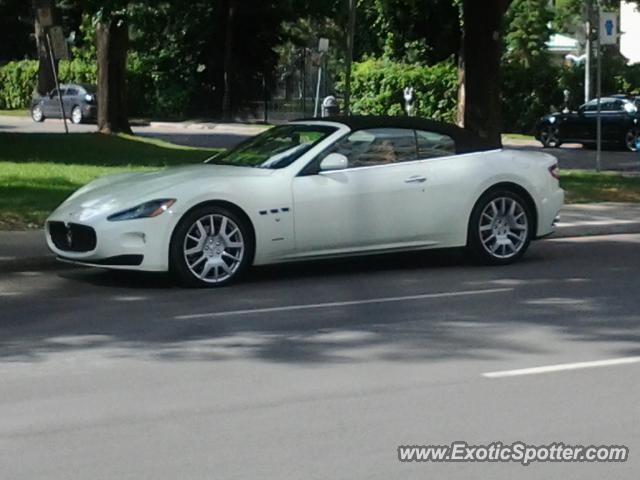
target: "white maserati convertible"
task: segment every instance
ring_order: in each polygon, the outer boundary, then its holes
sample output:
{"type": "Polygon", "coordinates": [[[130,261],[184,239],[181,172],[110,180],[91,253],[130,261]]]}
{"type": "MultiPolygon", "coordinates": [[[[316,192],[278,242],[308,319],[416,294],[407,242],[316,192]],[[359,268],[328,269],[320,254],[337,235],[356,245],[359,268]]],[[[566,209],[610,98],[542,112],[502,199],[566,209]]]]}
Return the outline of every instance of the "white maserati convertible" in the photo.
{"type": "Polygon", "coordinates": [[[97,267],[172,272],[182,284],[194,286],[221,286],[236,280],[249,266],[330,257],[449,247],[465,247],[483,262],[498,265],[513,262],[525,254],[531,240],[550,234],[565,196],[559,185],[557,159],[547,154],[490,148],[480,139],[455,126],[415,118],[395,117],[349,117],[297,122],[273,128],[204,163],[146,173],[124,173],[97,179],[74,193],[46,220],[47,245],[61,260],[97,267]]]}

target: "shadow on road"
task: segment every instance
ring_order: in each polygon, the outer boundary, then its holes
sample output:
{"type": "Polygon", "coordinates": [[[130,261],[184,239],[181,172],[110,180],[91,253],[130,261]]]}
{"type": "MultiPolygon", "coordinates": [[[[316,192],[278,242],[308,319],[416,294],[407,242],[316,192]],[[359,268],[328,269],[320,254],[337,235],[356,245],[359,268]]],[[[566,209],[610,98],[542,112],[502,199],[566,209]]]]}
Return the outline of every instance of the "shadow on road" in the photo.
{"type": "Polygon", "coordinates": [[[531,330],[578,342],[620,342],[631,352],[638,350],[640,321],[635,294],[630,293],[630,283],[638,274],[632,259],[637,257],[638,243],[574,243],[561,241],[537,243],[521,263],[503,268],[473,267],[458,251],[403,254],[255,268],[241,284],[216,290],[189,290],[175,287],[167,275],[108,273],[91,270],[64,271],[57,275],[59,286],[46,293],[4,297],[0,339],[0,358],[4,361],[40,361],[54,355],[97,349],[106,356],[195,361],[218,361],[238,359],[293,363],[342,363],[381,360],[403,362],[499,358],[510,352],[545,353],[552,347],[542,342],[528,341],[523,333],[531,330]],[[408,296],[444,292],[480,291],[489,289],[496,293],[386,302],[268,311],[269,308],[408,296]],[[259,309],[256,313],[236,312],[259,309]]]}

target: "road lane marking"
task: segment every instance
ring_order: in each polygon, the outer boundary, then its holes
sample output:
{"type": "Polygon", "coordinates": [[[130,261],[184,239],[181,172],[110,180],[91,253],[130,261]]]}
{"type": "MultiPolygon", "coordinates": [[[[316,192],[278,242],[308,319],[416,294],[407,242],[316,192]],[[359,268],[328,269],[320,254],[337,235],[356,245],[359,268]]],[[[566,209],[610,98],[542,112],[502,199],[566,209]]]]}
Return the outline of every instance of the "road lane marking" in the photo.
{"type": "Polygon", "coordinates": [[[512,288],[498,288],[494,289],[475,290],[435,293],[395,297],[389,297],[370,299],[347,301],[320,303],[316,304],[296,305],[228,311],[205,313],[182,315],[173,317],[179,320],[186,320],[204,318],[211,318],[225,316],[232,316],[265,313],[304,310],[371,304],[377,304],[428,299],[494,294],[509,292],[515,290],[512,288]]]}
{"type": "Polygon", "coordinates": [[[612,366],[629,364],[640,363],[640,355],[633,357],[626,357],[613,359],[561,364],[527,368],[513,370],[499,371],[483,373],[482,376],[486,378],[499,378],[519,376],[540,374],[591,368],[607,367],[612,366]]]}

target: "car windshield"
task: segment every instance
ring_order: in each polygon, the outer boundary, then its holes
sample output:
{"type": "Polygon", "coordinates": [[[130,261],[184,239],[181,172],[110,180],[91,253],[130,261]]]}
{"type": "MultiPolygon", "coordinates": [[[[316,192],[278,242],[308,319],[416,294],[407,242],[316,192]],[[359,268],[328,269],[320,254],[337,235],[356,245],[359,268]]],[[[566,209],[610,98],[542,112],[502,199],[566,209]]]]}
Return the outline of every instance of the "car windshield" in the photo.
{"type": "Polygon", "coordinates": [[[305,153],[337,130],[337,128],[328,126],[296,124],[274,127],[259,135],[249,139],[229,151],[206,160],[207,163],[272,169],[283,168],[291,164],[305,153]]]}

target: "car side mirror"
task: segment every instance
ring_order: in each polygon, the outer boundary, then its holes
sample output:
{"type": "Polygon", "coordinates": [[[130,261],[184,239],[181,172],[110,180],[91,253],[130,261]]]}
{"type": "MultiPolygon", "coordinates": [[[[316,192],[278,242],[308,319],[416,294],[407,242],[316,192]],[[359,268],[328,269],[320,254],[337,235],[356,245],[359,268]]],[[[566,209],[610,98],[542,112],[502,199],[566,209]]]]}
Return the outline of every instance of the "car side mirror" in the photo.
{"type": "Polygon", "coordinates": [[[345,155],[338,153],[331,153],[322,160],[320,164],[320,171],[326,171],[342,170],[348,168],[348,159],[345,155]]]}

